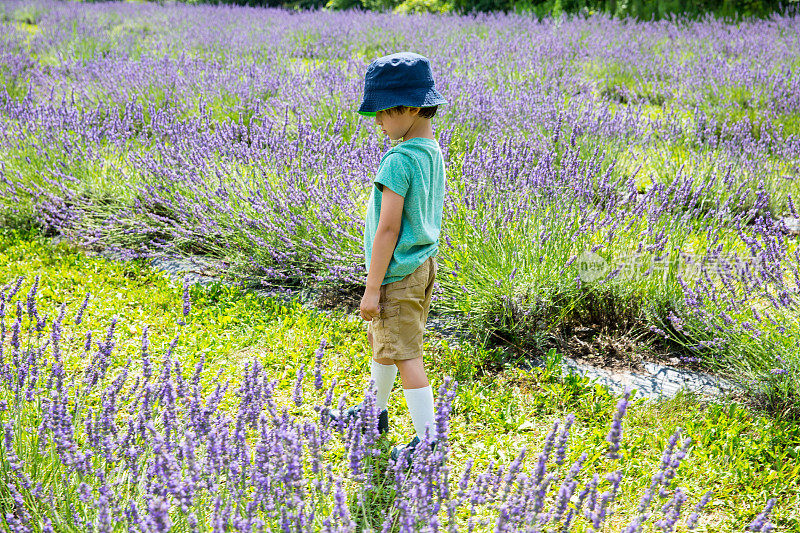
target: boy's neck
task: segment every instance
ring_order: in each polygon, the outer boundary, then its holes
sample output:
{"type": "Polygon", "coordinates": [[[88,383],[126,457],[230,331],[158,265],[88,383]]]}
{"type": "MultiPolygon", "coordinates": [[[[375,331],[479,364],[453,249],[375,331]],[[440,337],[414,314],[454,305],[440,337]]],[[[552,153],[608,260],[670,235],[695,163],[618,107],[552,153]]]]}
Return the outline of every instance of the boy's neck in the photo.
{"type": "Polygon", "coordinates": [[[415,138],[427,138],[435,141],[432,128],[431,120],[427,118],[417,117],[414,122],[404,136],[402,140],[405,141],[415,138]]]}

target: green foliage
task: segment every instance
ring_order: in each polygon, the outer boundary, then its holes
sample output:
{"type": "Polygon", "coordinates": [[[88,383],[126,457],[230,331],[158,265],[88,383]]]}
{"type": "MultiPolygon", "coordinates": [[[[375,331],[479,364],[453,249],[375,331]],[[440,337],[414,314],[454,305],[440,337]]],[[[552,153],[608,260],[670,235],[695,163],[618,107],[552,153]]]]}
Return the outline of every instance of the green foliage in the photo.
{"type": "Polygon", "coordinates": [[[494,11],[509,12],[513,10],[515,5],[513,0],[453,0],[453,6],[454,10],[461,13],[482,12],[490,12],[494,11]]]}
{"type": "Polygon", "coordinates": [[[343,10],[350,9],[359,8],[363,9],[363,5],[361,0],[329,0],[325,7],[329,9],[336,10],[343,10]]]}
{"type": "Polygon", "coordinates": [[[0,94],[7,94],[11,99],[18,100],[22,100],[29,91],[29,78],[21,73],[12,73],[8,67],[4,65],[0,67],[0,94]]]}
{"type": "Polygon", "coordinates": [[[46,12],[41,6],[31,5],[25,5],[12,10],[4,6],[0,6],[0,21],[11,21],[32,26],[36,26],[46,12]]]}
{"type": "MultiPolygon", "coordinates": [[[[452,0],[452,2],[436,0],[320,0],[177,0],[189,4],[203,3],[266,7],[284,7],[294,9],[313,9],[323,7],[334,10],[363,9],[381,12],[395,10],[401,13],[428,12],[436,13],[454,10],[461,13],[484,12],[527,12],[539,17],[552,16],[556,17],[562,14],[586,14],[602,12],[619,17],[633,17],[644,20],[665,18],[676,15],[700,16],[708,12],[720,17],[739,17],[764,16],[781,9],[786,4],[773,0],[700,0],[696,1],[682,0],[452,0]]],[[[157,2],[164,0],[147,0],[157,2]]]]}
{"type": "Polygon", "coordinates": [[[405,0],[394,9],[396,13],[406,14],[411,13],[444,13],[452,11],[453,7],[452,4],[447,1],[437,0],[405,0]]]}
{"type": "Polygon", "coordinates": [[[605,0],[522,0],[513,4],[518,11],[529,11],[540,17],[549,15],[556,16],[562,14],[588,14],[601,12],[618,17],[632,17],[644,20],[668,18],[675,15],[698,16],[708,13],[723,17],[739,17],[762,16],[780,10],[786,3],[770,0],[605,0]]]}
{"type": "Polygon", "coordinates": [[[383,12],[393,11],[400,14],[423,13],[443,13],[452,11],[453,5],[446,0],[334,0],[329,0],[326,5],[326,8],[334,10],[359,9],[364,9],[372,11],[383,12]]]}

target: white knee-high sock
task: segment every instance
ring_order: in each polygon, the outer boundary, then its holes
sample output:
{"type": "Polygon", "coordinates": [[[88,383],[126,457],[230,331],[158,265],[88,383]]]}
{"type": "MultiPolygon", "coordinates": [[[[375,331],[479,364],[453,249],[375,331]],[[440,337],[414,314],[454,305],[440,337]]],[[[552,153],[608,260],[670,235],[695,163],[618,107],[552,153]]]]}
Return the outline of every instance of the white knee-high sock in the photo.
{"type": "Polygon", "coordinates": [[[388,404],[388,399],[394,383],[398,370],[396,365],[383,365],[372,359],[371,362],[371,379],[375,382],[376,392],[376,403],[379,410],[383,410],[387,408],[388,404]]]}
{"type": "Polygon", "coordinates": [[[418,437],[422,439],[425,433],[426,425],[429,427],[430,437],[434,438],[435,427],[434,404],[432,389],[430,385],[425,387],[414,389],[404,389],[404,393],[415,431],[418,437]]]}

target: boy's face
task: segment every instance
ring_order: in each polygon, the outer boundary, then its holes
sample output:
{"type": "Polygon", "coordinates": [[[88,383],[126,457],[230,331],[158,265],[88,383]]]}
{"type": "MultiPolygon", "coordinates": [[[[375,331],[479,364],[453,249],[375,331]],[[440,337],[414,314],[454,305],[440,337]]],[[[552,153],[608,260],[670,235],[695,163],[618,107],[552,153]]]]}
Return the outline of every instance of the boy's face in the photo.
{"type": "Polygon", "coordinates": [[[419,108],[412,107],[404,109],[403,113],[395,113],[391,115],[384,110],[376,112],[375,123],[380,126],[385,134],[392,140],[396,140],[404,137],[411,127],[417,117],[417,113],[419,112],[419,108]]]}

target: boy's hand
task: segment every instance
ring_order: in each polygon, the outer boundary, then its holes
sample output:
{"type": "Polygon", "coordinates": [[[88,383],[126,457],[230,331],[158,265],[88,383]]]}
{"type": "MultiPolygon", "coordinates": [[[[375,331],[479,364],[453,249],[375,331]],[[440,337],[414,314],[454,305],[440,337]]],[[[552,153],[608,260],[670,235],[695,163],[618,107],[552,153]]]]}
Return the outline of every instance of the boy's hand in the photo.
{"type": "Polygon", "coordinates": [[[365,291],[360,303],[360,313],[363,320],[370,321],[378,316],[380,311],[379,301],[380,295],[380,291],[368,287],[365,291]]]}

